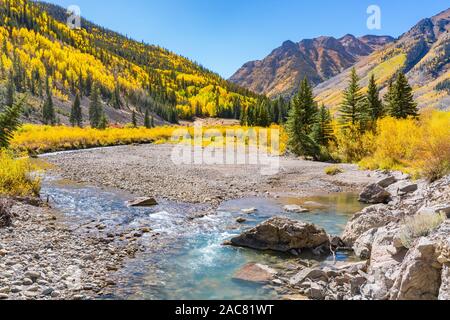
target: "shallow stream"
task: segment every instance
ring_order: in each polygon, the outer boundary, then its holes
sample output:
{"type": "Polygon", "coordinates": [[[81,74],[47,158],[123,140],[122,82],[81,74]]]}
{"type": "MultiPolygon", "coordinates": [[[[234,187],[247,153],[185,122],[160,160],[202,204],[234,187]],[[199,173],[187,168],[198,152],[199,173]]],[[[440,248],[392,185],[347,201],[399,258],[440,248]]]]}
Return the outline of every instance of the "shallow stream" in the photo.
{"type": "MultiPolygon", "coordinates": [[[[277,299],[277,293],[272,287],[233,280],[234,273],[249,262],[258,262],[275,268],[279,265],[300,258],[285,255],[224,246],[223,242],[251,227],[273,216],[280,215],[316,224],[326,229],[329,234],[339,235],[352,214],[362,209],[354,194],[337,194],[305,199],[278,199],[250,198],[224,202],[215,214],[192,220],[187,218],[190,213],[194,213],[202,208],[198,206],[167,201],[161,201],[159,205],[151,208],[128,208],[126,202],[134,197],[122,191],[99,188],[64,180],[55,176],[48,175],[43,178],[42,197],[50,199],[51,204],[63,213],[69,225],[75,230],[81,225],[96,221],[107,226],[105,232],[131,228],[149,227],[160,235],[156,238],[146,235],[140,241],[149,249],[128,262],[118,275],[122,280],[117,293],[105,298],[149,299],[277,299]],[[311,209],[310,213],[297,214],[284,212],[283,207],[287,204],[300,204],[311,209]],[[244,214],[240,211],[246,208],[257,208],[256,213],[249,215],[244,214]],[[235,221],[240,217],[246,218],[247,222],[240,224],[235,221]]],[[[336,257],[340,260],[349,259],[343,252],[336,257]]]]}

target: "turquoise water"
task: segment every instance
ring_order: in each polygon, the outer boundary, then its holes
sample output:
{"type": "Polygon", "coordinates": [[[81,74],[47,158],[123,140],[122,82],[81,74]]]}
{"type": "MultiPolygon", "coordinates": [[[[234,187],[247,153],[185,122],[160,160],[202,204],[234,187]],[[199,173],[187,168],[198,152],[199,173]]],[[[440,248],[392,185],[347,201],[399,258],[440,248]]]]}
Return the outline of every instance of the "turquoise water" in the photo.
{"type": "MultiPolygon", "coordinates": [[[[64,213],[69,224],[76,230],[81,224],[99,221],[107,227],[105,232],[130,228],[149,227],[161,234],[156,240],[147,235],[141,240],[148,250],[129,262],[117,275],[121,280],[117,294],[108,298],[143,299],[194,299],[276,299],[278,295],[274,288],[257,284],[250,284],[232,279],[235,272],[247,263],[254,262],[266,264],[276,269],[282,264],[299,258],[270,252],[260,252],[247,249],[222,246],[223,242],[273,216],[280,215],[317,224],[327,230],[330,234],[339,235],[350,217],[361,208],[355,195],[344,194],[306,199],[281,199],[277,201],[259,198],[241,199],[226,202],[217,210],[216,214],[193,220],[186,218],[191,214],[201,210],[199,206],[163,201],[158,206],[150,208],[128,208],[124,202],[134,198],[130,195],[116,190],[106,190],[62,180],[54,177],[46,177],[43,184],[42,196],[50,198],[53,205],[64,213]],[[296,214],[284,213],[283,205],[293,203],[311,207],[311,213],[296,214]],[[257,207],[257,213],[249,215],[242,214],[241,209],[257,207]],[[236,222],[237,217],[244,217],[249,220],[242,225],[236,222]]],[[[337,259],[344,260],[349,258],[343,253],[339,253],[337,259]]]]}

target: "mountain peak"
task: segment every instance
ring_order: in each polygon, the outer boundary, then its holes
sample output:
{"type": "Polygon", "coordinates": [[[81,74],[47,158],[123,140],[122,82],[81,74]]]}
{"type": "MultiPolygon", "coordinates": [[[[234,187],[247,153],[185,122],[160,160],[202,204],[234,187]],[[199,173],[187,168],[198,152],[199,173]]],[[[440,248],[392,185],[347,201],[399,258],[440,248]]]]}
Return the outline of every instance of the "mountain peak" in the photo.
{"type": "Polygon", "coordinates": [[[317,84],[341,72],[355,63],[363,56],[367,56],[382,45],[392,41],[391,37],[368,37],[361,41],[353,35],[348,34],[339,39],[329,36],[322,36],[311,39],[303,39],[298,43],[288,40],[263,60],[244,64],[230,79],[234,82],[250,89],[255,92],[275,96],[282,94],[290,95],[294,89],[298,87],[299,82],[306,76],[312,83],[317,84]]]}

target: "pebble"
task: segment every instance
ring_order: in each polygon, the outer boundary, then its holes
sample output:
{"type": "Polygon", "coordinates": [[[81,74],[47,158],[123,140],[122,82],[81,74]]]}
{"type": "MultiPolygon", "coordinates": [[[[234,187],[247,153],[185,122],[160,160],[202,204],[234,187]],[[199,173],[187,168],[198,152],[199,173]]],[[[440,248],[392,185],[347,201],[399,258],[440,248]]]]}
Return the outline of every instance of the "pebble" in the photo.
{"type": "Polygon", "coordinates": [[[46,296],[50,295],[54,292],[53,288],[47,288],[42,291],[42,295],[46,296]]]}
{"type": "Polygon", "coordinates": [[[56,298],[60,296],[61,295],[60,291],[56,290],[55,290],[50,293],[52,294],[50,294],[52,298],[56,298]]]}
{"type": "Polygon", "coordinates": [[[10,288],[8,287],[3,287],[1,288],[0,289],[0,293],[6,294],[10,292],[10,288]]]}
{"type": "Polygon", "coordinates": [[[39,272],[33,271],[28,271],[25,273],[25,277],[28,278],[36,280],[40,278],[41,274],[39,272]]]}

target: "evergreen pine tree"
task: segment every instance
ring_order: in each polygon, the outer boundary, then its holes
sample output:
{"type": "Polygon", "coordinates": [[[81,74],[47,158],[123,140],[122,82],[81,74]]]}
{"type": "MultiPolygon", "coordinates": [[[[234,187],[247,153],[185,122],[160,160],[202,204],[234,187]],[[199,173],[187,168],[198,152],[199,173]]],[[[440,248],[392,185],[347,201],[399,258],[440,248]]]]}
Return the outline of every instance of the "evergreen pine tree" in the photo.
{"type": "Polygon", "coordinates": [[[404,73],[399,73],[397,80],[394,86],[392,96],[388,98],[390,98],[389,108],[390,106],[389,112],[391,116],[400,119],[405,119],[411,116],[416,118],[418,115],[418,107],[414,99],[412,87],[410,86],[406,77],[404,73]]]}
{"type": "Polygon", "coordinates": [[[9,147],[9,142],[12,137],[14,132],[20,125],[20,118],[22,111],[23,101],[18,102],[20,103],[16,103],[11,106],[6,105],[0,107],[1,112],[0,113],[0,149],[9,147]]]}
{"type": "Polygon", "coordinates": [[[133,127],[135,127],[136,129],[137,125],[136,113],[134,109],[132,112],[132,123],[133,127]]]}
{"type": "Polygon", "coordinates": [[[268,109],[268,102],[265,100],[264,100],[259,104],[258,108],[258,112],[256,124],[258,126],[264,127],[268,127],[270,125],[270,121],[268,109]]]}
{"type": "Polygon", "coordinates": [[[240,118],[240,122],[241,126],[247,126],[248,124],[248,107],[246,107],[241,111],[240,118]]]}
{"type": "Polygon", "coordinates": [[[91,94],[90,98],[91,100],[89,108],[89,117],[90,123],[92,128],[99,128],[100,124],[100,122],[102,119],[103,114],[103,110],[100,99],[100,91],[97,85],[95,83],[92,87],[91,94]]]}
{"type": "Polygon", "coordinates": [[[49,83],[49,79],[47,77],[46,82],[46,97],[43,106],[43,120],[44,124],[49,125],[54,125],[56,121],[56,119],[52,97],[52,95],[49,83]]]}
{"type": "Polygon", "coordinates": [[[317,109],[317,105],[314,100],[312,90],[306,78],[302,82],[298,93],[293,99],[286,126],[288,134],[288,147],[290,151],[299,156],[304,156],[313,157],[314,159],[318,159],[320,155],[320,148],[311,137],[313,127],[316,121],[317,109]]]}
{"type": "Polygon", "coordinates": [[[383,98],[384,98],[384,102],[385,108],[388,113],[390,113],[391,110],[393,110],[395,103],[395,85],[393,81],[391,80],[388,85],[388,88],[386,93],[383,98]]]}
{"type": "Polygon", "coordinates": [[[79,94],[76,94],[76,96],[71,109],[70,120],[71,124],[75,127],[75,126],[82,127],[82,114],[80,98],[79,94]]]}
{"type": "Polygon", "coordinates": [[[117,82],[116,85],[114,89],[113,95],[112,104],[114,108],[119,109],[122,107],[122,102],[120,96],[120,92],[119,85],[117,82]]]}
{"type": "Polygon", "coordinates": [[[314,100],[313,90],[308,81],[306,77],[305,77],[301,84],[298,92],[292,100],[292,107],[302,110],[301,115],[302,118],[301,121],[305,127],[304,130],[307,134],[311,133],[312,127],[314,126],[318,109],[317,103],[314,100]]]}
{"type": "Polygon", "coordinates": [[[376,121],[384,116],[384,109],[383,104],[380,98],[379,97],[379,90],[375,80],[375,76],[372,74],[369,81],[367,96],[366,97],[367,109],[369,113],[372,123],[376,122],[376,121]]]}
{"type": "Polygon", "coordinates": [[[146,109],[145,114],[144,121],[144,125],[146,129],[151,128],[150,117],[149,118],[149,113],[148,109],[146,109]]]}
{"type": "Polygon", "coordinates": [[[155,127],[154,120],[154,116],[152,115],[150,123],[150,127],[153,128],[155,127]]]}
{"type": "Polygon", "coordinates": [[[15,90],[14,79],[12,71],[12,69],[9,74],[7,86],[6,96],[5,103],[6,106],[12,107],[14,103],[15,90]]]}
{"type": "Polygon", "coordinates": [[[103,130],[107,128],[108,126],[108,121],[106,116],[103,112],[102,115],[101,115],[99,123],[97,128],[101,130],[103,130]]]}
{"type": "Polygon", "coordinates": [[[344,101],[340,108],[340,120],[342,124],[346,126],[351,125],[355,126],[363,123],[367,116],[363,106],[363,100],[364,98],[359,85],[359,78],[354,67],[351,72],[350,82],[348,88],[344,92],[344,101]]]}
{"type": "Polygon", "coordinates": [[[333,134],[332,119],[330,112],[323,104],[319,109],[317,116],[317,120],[315,126],[314,124],[313,132],[312,136],[314,141],[321,146],[328,147],[329,143],[333,138],[333,134]]]}

